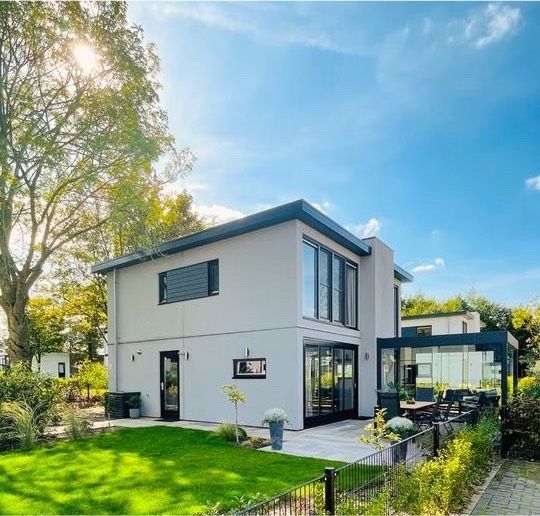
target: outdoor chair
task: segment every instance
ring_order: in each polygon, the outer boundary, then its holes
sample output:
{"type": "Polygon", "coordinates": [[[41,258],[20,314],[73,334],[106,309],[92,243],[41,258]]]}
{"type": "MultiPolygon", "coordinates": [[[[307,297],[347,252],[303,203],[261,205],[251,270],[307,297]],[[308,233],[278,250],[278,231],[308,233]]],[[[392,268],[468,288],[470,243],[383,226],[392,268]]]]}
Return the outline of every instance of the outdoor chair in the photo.
{"type": "Polygon", "coordinates": [[[392,418],[397,416],[401,416],[402,412],[400,406],[400,401],[399,394],[395,392],[377,391],[377,401],[379,409],[386,409],[385,415],[385,419],[388,420],[392,418]]]}
{"type": "Polygon", "coordinates": [[[437,397],[436,403],[431,409],[424,411],[418,411],[416,415],[416,422],[421,428],[426,427],[432,426],[438,416],[440,407],[443,397],[443,393],[444,392],[440,391],[437,397]]]}
{"type": "Polygon", "coordinates": [[[421,387],[417,387],[416,390],[416,398],[415,396],[416,401],[433,401],[434,397],[434,388],[421,387]]]}

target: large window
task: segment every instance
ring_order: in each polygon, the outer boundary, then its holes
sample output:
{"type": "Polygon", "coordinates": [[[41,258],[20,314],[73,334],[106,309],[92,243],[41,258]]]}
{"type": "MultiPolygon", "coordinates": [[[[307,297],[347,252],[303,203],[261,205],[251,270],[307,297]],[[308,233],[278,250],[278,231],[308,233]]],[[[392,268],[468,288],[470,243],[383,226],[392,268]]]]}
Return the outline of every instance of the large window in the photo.
{"type": "Polygon", "coordinates": [[[317,314],[317,287],[316,283],[317,273],[317,248],[309,243],[305,242],[303,244],[303,312],[304,316],[316,318],[317,314]]]}
{"type": "Polygon", "coordinates": [[[213,260],[167,271],[159,274],[158,284],[159,286],[159,303],[162,304],[176,302],[216,295],[219,293],[219,264],[218,260],[213,260]]]}
{"type": "Polygon", "coordinates": [[[325,320],[342,324],[353,328],[357,328],[357,310],[358,270],[356,265],[347,261],[342,257],[319,245],[312,241],[304,240],[303,245],[303,316],[325,320]]]}
{"type": "Polygon", "coordinates": [[[400,303],[399,286],[394,284],[394,336],[399,338],[400,320],[400,303]]]}

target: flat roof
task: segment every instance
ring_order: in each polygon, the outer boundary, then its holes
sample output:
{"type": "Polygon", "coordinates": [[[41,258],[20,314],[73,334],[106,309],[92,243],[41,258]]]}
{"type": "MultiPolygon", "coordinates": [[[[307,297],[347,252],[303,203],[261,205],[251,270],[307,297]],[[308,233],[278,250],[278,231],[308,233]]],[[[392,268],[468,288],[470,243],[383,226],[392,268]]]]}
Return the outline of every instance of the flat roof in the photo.
{"type": "MultiPolygon", "coordinates": [[[[145,262],[161,256],[173,254],[244,234],[293,220],[299,220],[328,237],[342,246],[360,256],[366,256],[371,254],[371,246],[345,229],[306,201],[301,199],[260,212],[169,241],[163,243],[151,249],[142,250],[113,259],[101,262],[92,266],[91,272],[104,274],[113,270],[145,262]]],[[[403,282],[413,282],[413,276],[399,266],[394,265],[394,277],[403,282]]]]}
{"type": "Polygon", "coordinates": [[[487,331],[483,332],[422,336],[382,338],[377,338],[377,345],[379,349],[390,348],[418,348],[440,346],[473,345],[478,344],[508,344],[517,350],[518,348],[518,341],[509,331],[487,331]]]}
{"type": "Polygon", "coordinates": [[[405,316],[400,319],[404,320],[420,319],[427,318],[447,317],[454,316],[466,315],[472,312],[465,310],[449,312],[438,312],[422,314],[417,315],[405,316]]]}

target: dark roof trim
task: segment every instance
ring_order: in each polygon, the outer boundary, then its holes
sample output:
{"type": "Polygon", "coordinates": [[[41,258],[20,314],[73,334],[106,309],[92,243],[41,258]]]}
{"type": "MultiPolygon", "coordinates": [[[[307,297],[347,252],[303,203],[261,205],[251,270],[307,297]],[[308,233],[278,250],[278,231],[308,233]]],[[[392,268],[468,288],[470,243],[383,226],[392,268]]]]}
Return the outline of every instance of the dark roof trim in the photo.
{"type": "Polygon", "coordinates": [[[471,312],[466,310],[460,310],[462,311],[446,312],[439,312],[407,316],[402,317],[402,320],[411,320],[416,319],[431,318],[446,317],[455,316],[466,315],[471,312]]]}
{"type": "Polygon", "coordinates": [[[412,274],[411,274],[407,271],[396,264],[394,264],[394,278],[397,279],[403,283],[407,283],[415,281],[414,280],[414,278],[412,274]]]}
{"type": "MultiPolygon", "coordinates": [[[[151,250],[144,250],[114,259],[95,264],[91,269],[93,273],[106,273],[115,269],[126,267],[165,255],[169,255],[212,243],[293,220],[299,220],[351,251],[361,256],[371,255],[371,246],[361,240],[349,232],[304,200],[298,200],[261,212],[247,216],[241,219],[222,224],[181,238],[166,242],[151,250]]],[[[399,274],[411,276],[401,268],[399,274]]]]}
{"type": "Polygon", "coordinates": [[[518,342],[514,336],[508,331],[490,331],[488,332],[482,332],[458,334],[452,334],[425,336],[404,337],[382,338],[377,338],[377,343],[378,349],[391,348],[402,348],[407,347],[416,348],[420,348],[436,346],[451,346],[462,345],[491,344],[495,345],[500,344],[508,344],[517,350],[518,342]]]}

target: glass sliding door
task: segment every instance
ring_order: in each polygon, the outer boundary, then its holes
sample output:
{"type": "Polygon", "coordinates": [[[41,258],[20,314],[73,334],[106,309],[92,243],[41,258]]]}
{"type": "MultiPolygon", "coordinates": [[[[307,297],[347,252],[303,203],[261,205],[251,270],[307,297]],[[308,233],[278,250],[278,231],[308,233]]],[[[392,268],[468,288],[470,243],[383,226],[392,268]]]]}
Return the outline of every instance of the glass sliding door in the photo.
{"type": "Polygon", "coordinates": [[[356,363],[356,347],[351,345],[307,340],[304,346],[304,404],[305,426],[307,427],[357,416],[357,404],[356,381],[357,374],[356,363]]]}

